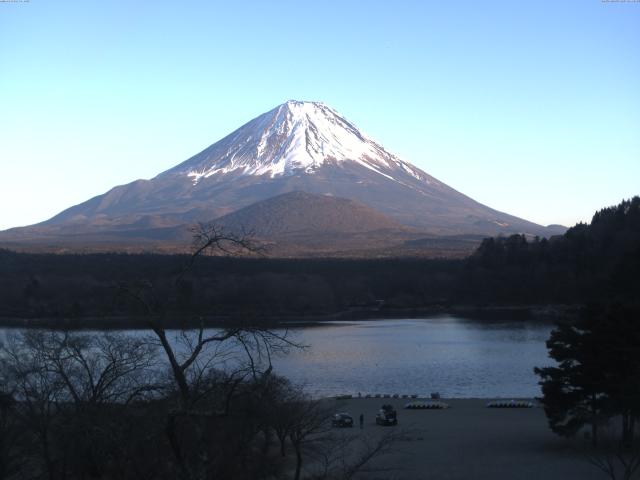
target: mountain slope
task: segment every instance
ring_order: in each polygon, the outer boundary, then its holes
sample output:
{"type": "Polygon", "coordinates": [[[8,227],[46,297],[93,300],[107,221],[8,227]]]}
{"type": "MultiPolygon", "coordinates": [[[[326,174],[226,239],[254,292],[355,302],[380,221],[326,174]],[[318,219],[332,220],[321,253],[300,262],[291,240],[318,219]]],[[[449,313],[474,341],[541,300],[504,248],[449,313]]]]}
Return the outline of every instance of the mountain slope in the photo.
{"type": "Polygon", "coordinates": [[[489,208],[460,193],[407,162],[388,152],[333,109],[321,103],[289,101],[259,116],[196,155],[150,180],[140,180],[118,187],[64,211],[47,221],[26,229],[15,229],[10,235],[25,238],[41,235],[98,235],[104,231],[129,231],[145,225],[165,229],[199,221],[209,221],[260,201],[286,193],[296,191],[347,198],[365,205],[404,225],[418,229],[429,235],[450,235],[465,234],[488,235],[519,233],[542,235],[561,233],[562,229],[550,229],[489,208]]]}

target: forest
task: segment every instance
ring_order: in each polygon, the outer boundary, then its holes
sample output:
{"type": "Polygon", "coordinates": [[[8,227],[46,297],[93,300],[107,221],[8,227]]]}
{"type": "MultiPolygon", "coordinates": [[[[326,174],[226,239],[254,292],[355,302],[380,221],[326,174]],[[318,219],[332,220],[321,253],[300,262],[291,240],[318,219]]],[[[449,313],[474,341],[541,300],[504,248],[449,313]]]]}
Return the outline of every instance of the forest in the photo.
{"type": "Polygon", "coordinates": [[[516,235],[485,239],[476,251],[467,259],[273,259],[264,257],[202,256],[193,265],[189,255],[99,254],[33,254],[0,250],[0,319],[4,324],[48,322],[60,326],[132,326],[145,312],[121,292],[133,289],[152,291],[163,322],[203,322],[212,324],[224,322],[261,323],[284,319],[368,316],[387,316],[446,310],[457,308],[525,307],[539,305],[578,305],[591,301],[635,303],[639,297],[637,276],[640,266],[640,196],[596,212],[590,224],[577,224],[561,236],[544,239],[516,235]]]}

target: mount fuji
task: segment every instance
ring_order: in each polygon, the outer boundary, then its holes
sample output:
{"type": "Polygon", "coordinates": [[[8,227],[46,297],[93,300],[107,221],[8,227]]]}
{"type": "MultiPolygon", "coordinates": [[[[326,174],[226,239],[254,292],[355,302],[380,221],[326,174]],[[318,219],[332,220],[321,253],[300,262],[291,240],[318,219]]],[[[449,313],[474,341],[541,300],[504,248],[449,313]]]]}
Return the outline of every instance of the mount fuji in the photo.
{"type": "MultiPolygon", "coordinates": [[[[200,221],[211,221],[270,198],[292,192],[354,200],[358,206],[352,214],[365,207],[386,218],[384,226],[397,225],[405,233],[411,231],[426,236],[485,235],[520,233],[545,236],[564,232],[560,226],[545,227],[490,208],[477,202],[389,152],[335,110],[322,103],[291,100],[257,117],[196,155],[149,180],[139,180],[120,186],[66,210],[38,225],[0,232],[0,241],[7,243],[41,241],[58,244],[83,242],[87,244],[104,241],[124,245],[154,241],[184,241],[185,225],[200,221]]],[[[314,205],[327,203],[305,201],[302,205],[298,196],[292,195],[291,209],[315,209],[314,205]]],[[[280,223],[288,216],[281,200],[279,204],[280,223]]],[[[349,208],[341,208],[341,225],[350,214],[349,208]]],[[[251,226],[252,218],[245,214],[242,218],[251,226]]],[[[271,211],[263,208],[253,208],[253,212],[271,211]]],[[[302,218],[299,211],[291,218],[302,218]]]]}

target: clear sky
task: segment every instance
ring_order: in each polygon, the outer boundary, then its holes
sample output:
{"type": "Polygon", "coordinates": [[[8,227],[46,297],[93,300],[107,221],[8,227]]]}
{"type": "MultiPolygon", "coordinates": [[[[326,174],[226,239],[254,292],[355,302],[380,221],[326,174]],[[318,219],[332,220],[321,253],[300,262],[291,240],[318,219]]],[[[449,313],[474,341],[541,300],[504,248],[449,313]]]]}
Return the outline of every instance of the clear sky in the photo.
{"type": "Polygon", "coordinates": [[[224,1],[34,0],[13,3],[2,0],[0,10],[0,229],[38,222],[113,187],[140,178],[150,178],[204,149],[247,121],[289,99],[325,101],[392,152],[467,195],[489,206],[542,224],[587,222],[595,210],[640,193],[640,3],[607,0],[456,1],[224,1]]]}

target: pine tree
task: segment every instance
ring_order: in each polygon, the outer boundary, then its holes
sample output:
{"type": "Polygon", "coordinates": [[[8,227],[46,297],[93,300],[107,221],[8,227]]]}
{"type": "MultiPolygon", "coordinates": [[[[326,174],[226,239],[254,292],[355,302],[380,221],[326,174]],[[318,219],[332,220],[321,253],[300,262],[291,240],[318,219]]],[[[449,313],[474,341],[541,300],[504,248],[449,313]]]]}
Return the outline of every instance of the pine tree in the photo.
{"type": "Polygon", "coordinates": [[[587,425],[591,427],[593,442],[597,443],[597,427],[612,417],[620,416],[623,423],[623,442],[629,445],[632,441],[636,420],[640,415],[640,320],[637,310],[618,306],[605,309],[598,307],[590,307],[583,310],[577,324],[561,323],[552,333],[547,343],[549,355],[559,363],[556,367],[536,368],[534,372],[541,377],[540,383],[543,395],[542,402],[551,428],[556,434],[571,437],[587,425]]]}

